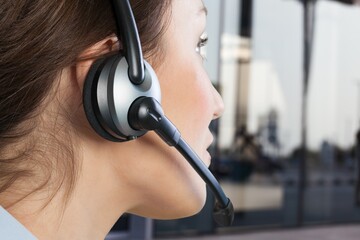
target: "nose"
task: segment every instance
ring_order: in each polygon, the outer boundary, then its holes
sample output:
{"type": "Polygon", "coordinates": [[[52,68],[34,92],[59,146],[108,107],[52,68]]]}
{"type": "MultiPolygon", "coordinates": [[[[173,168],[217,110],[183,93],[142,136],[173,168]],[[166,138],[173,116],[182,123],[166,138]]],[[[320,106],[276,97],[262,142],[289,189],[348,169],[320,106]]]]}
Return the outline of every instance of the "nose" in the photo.
{"type": "Polygon", "coordinates": [[[214,110],[213,119],[217,119],[217,118],[221,117],[224,111],[224,103],[222,98],[218,91],[213,87],[213,92],[214,106],[214,110]]]}

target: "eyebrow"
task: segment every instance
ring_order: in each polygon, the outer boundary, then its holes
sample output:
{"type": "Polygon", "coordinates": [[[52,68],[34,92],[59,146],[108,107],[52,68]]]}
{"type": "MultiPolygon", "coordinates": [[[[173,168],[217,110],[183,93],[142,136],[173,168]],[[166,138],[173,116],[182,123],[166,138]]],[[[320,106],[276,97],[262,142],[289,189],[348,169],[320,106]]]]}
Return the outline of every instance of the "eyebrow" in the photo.
{"type": "Polygon", "coordinates": [[[207,10],[206,6],[203,5],[199,12],[199,13],[203,13],[204,12],[207,17],[208,14],[208,8],[207,10]]]}

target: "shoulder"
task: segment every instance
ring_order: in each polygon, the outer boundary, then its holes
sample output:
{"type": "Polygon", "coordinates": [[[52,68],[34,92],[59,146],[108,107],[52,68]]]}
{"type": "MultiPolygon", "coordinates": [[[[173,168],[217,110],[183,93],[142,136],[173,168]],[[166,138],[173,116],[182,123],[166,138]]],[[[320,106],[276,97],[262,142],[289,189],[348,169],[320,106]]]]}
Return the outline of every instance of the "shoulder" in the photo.
{"type": "Polygon", "coordinates": [[[2,207],[0,205],[0,239],[3,240],[36,240],[37,238],[30,233],[27,229],[8,212],[2,207]]]}

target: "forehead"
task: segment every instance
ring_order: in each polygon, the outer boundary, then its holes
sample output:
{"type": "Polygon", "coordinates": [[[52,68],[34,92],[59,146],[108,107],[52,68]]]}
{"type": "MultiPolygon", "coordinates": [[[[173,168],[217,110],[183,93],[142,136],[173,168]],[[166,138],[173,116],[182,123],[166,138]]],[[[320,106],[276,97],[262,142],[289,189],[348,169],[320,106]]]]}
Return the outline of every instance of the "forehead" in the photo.
{"type": "Polygon", "coordinates": [[[201,28],[204,28],[206,24],[206,9],[204,5],[202,0],[172,0],[172,14],[171,24],[174,31],[185,34],[191,34],[190,30],[196,31],[196,32],[205,30],[201,28]]]}
{"type": "MultiPolygon", "coordinates": [[[[201,34],[205,29],[206,21],[206,17],[204,5],[202,0],[171,0],[171,8],[169,23],[167,29],[164,33],[163,38],[166,48],[170,47],[169,44],[173,44],[175,40],[182,39],[183,45],[189,41],[193,42],[197,42],[201,34]]],[[[179,46],[175,47],[179,49],[179,46]]]]}
{"type": "Polygon", "coordinates": [[[199,15],[203,15],[203,14],[207,15],[207,10],[202,0],[173,0],[172,3],[173,6],[173,10],[176,10],[185,11],[190,15],[194,16],[199,15]]]}

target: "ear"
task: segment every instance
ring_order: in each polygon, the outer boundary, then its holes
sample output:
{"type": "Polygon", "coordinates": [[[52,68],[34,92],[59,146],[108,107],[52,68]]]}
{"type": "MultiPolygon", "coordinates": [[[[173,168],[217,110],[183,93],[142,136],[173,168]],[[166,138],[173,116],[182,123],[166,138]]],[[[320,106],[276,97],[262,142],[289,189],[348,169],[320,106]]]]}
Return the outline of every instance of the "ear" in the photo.
{"type": "Polygon", "coordinates": [[[94,62],[95,61],[97,56],[101,56],[111,52],[115,49],[119,49],[119,47],[117,37],[113,36],[111,36],[100,41],[85,50],[85,51],[77,58],[81,60],[77,62],[73,69],[73,73],[77,84],[82,94],[82,91],[86,77],[91,66],[94,62]]]}

